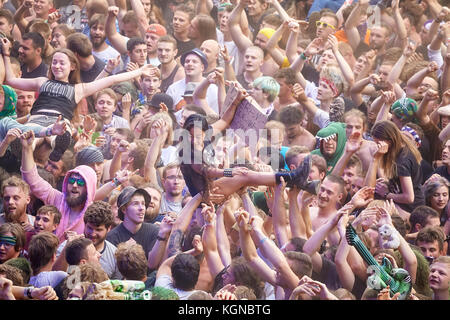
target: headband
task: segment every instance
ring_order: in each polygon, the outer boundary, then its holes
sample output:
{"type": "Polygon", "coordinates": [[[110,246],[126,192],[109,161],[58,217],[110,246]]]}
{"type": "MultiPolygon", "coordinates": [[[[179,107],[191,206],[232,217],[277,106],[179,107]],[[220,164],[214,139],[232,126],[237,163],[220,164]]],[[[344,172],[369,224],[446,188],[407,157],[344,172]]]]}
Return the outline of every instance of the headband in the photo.
{"type": "Polygon", "coordinates": [[[13,246],[16,244],[16,237],[12,236],[0,236],[0,243],[6,243],[13,246]]]}
{"type": "Polygon", "coordinates": [[[412,128],[408,126],[403,126],[401,130],[401,131],[405,131],[411,134],[416,142],[420,147],[422,142],[419,136],[416,131],[412,128]]]}
{"type": "Polygon", "coordinates": [[[339,91],[335,84],[333,82],[326,78],[320,78],[320,81],[322,81],[326,83],[331,89],[333,92],[334,96],[337,96],[339,93],[339,91]]]}

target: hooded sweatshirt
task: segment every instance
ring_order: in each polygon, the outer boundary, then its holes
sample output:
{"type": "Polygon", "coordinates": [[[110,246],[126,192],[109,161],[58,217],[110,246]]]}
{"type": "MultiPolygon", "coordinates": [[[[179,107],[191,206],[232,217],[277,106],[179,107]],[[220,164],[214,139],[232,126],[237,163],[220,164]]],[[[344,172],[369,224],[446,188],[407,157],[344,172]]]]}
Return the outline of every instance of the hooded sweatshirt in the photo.
{"type": "Polygon", "coordinates": [[[47,205],[53,205],[58,208],[62,215],[60,223],[55,233],[61,242],[65,240],[64,233],[66,231],[74,231],[79,234],[83,234],[84,230],[84,214],[88,206],[92,203],[95,196],[97,179],[95,171],[91,168],[85,165],[81,165],[67,172],[64,178],[62,192],[52,187],[49,183],[39,176],[36,166],[28,172],[21,169],[23,179],[30,185],[31,192],[38,198],[42,200],[47,205]],[[67,187],[67,181],[72,173],[76,173],[83,177],[86,182],[87,198],[84,207],[73,221],[71,225],[69,225],[69,219],[72,209],[70,208],[65,200],[67,187]]]}
{"type": "Polygon", "coordinates": [[[311,154],[316,154],[324,157],[327,163],[327,175],[331,173],[334,167],[342,155],[345,149],[346,137],[345,124],[340,122],[331,122],[327,127],[323,128],[317,132],[316,138],[320,144],[318,149],[312,151],[311,154]],[[325,157],[322,152],[323,150],[323,144],[327,139],[334,138],[334,135],[337,135],[337,143],[336,150],[333,156],[330,158],[325,157]]]}

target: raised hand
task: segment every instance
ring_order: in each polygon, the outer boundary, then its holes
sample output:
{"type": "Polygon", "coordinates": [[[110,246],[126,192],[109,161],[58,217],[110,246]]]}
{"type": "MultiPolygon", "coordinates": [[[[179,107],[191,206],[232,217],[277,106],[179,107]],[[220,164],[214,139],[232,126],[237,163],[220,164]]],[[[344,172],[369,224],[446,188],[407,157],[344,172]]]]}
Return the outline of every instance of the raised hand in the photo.
{"type": "Polygon", "coordinates": [[[13,129],[9,129],[6,135],[5,140],[8,145],[15,140],[21,136],[22,132],[19,128],[11,128],[13,129]]]}
{"type": "Polygon", "coordinates": [[[103,147],[106,143],[106,137],[101,135],[99,136],[95,139],[95,146],[99,148],[103,147]]]}
{"type": "Polygon", "coordinates": [[[293,97],[299,102],[304,102],[308,101],[308,97],[306,95],[303,87],[298,83],[297,83],[293,85],[292,91],[293,97]]]}
{"type": "Polygon", "coordinates": [[[119,8],[116,6],[112,6],[108,7],[108,14],[111,16],[117,17],[119,12],[119,8]]]}
{"type": "Polygon", "coordinates": [[[389,191],[389,189],[387,184],[385,180],[381,178],[376,181],[375,189],[375,193],[380,194],[378,195],[385,196],[389,191]]]}
{"type": "Polygon", "coordinates": [[[369,76],[369,80],[372,85],[377,85],[381,80],[380,76],[376,74],[372,74],[369,76]]]}
{"type": "Polygon", "coordinates": [[[323,46],[323,40],[320,38],[315,38],[307,47],[304,51],[304,55],[307,57],[310,57],[315,55],[322,51],[321,47],[323,46]]]}
{"type": "Polygon", "coordinates": [[[332,50],[333,53],[335,54],[339,51],[338,42],[337,38],[333,35],[329,35],[327,41],[328,44],[332,50]]]}
{"type": "Polygon", "coordinates": [[[290,32],[297,33],[301,32],[300,31],[300,25],[296,20],[292,19],[288,21],[288,25],[290,32]]]}
{"type": "Polygon", "coordinates": [[[383,141],[379,141],[377,144],[377,149],[374,155],[374,157],[378,157],[382,156],[388,152],[389,148],[389,144],[387,142],[383,141]]]}
{"type": "Polygon", "coordinates": [[[108,59],[107,64],[105,67],[106,71],[111,74],[114,70],[116,68],[120,65],[121,57],[119,54],[116,58],[114,58],[108,59]]]}
{"type": "Polygon", "coordinates": [[[212,224],[215,220],[215,216],[216,216],[214,207],[213,203],[209,202],[211,203],[208,205],[204,203],[202,203],[202,210],[201,212],[203,217],[206,224],[212,224]]]}
{"type": "Polygon", "coordinates": [[[203,253],[203,245],[202,240],[200,235],[195,235],[192,241],[192,245],[194,249],[196,254],[200,254],[203,253]]]}
{"type": "Polygon", "coordinates": [[[49,25],[51,25],[56,22],[61,18],[61,14],[57,11],[53,12],[48,15],[48,17],[47,21],[49,25]]]}
{"type": "Polygon", "coordinates": [[[365,207],[374,199],[374,195],[375,189],[376,188],[365,186],[364,187],[357,191],[353,196],[350,203],[356,208],[360,208],[365,207]]]}
{"type": "Polygon", "coordinates": [[[3,55],[7,55],[8,56],[10,55],[10,51],[12,46],[11,42],[6,38],[1,38],[2,52],[3,55]]]}
{"type": "MultiPolygon", "coordinates": [[[[129,72],[140,69],[138,64],[133,62],[129,62],[126,67],[126,71],[129,72]]],[[[143,73],[144,73],[144,69],[141,69],[143,73]]],[[[143,66],[142,68],[144,68],[143,66]]]]}
{"type": "Polygon", "coordinates": [[[95,129],[97,126],[97,122],[94,118],[89,115],[86,115],[83,120],[83,128],[84,132],[88,133],[92,133],[95,129]]]}
{"type": "Polygon", "coordinates": [[[252,229],[257,230],[262,230],[263,228],[264,221],[261,217],[257,215],[254,215],[250,218],[249,223],[252,229]]]}
{"type": "Polygon", "coordinates": [[[348,138],[346,144],[346,151],[353,154],[359,150],[363,142],[363,141],[361,138],[361,133],[359,132],[353,132],[348,138]]]}
{"type": "Polygon", "coordinates": [[[125,110],[130,110],[132,102],[131,101],[131,95],[128,91],[125,95],[124,94],[121,101],[122,103],[122,109],[125,110]]]}
{"type": "Polygon", "coordinates": [[[220,49],[220,54],[222,57],[225,63],[230,63],[231,59],[231,57],[228,52],[228,50],[226,46],[222,46],[224,47],[220,49]]]}
{"type": "Polygon", "coordinates": [[[51,130],[53,135],[60,135],[64,134],[67,128],[67,125],[62,116],[63,115],[59,115],[57,120],[56,123],[54,123],[51,130]]]}
{"type": "Polygon", "coordinates": [[[434,101],[439,99],[439,93],[437,91],[430,88],[424,94],[423,100],[424,98],[427,101],[434,101]]]}
{"type": "Polygon", "coordinates": [[[116,172],[115,177],[121,184],[128,182],[131,177],[139,172],[139,169],[138,169],[134,171],[133,172],[126,169],[126,168],[116,172]]]}
{"type": "Polygon", "coordinates": [[[123,153],[129,151],[130,147],[130,143],[126,140],[121,140],[119,144],[119,145],[116,150],[117,150],[117,152],[123,153]]]}
{"type": "Polygon", "coordinates": [[[30,131],[25,132],[20,135],[21,143],[23,148],[27,149],[32,147],[35,137],[34,132],[30,130],[30,131]]]}
{"type": "Polygon", "coordinates": [[[382,100],[385,104],[390,105],[394,103],[396,99],[395,93],[392,91],[382,91],[382,100]]]}
{"type": "Polygon", "coordinates": [[[437,71],[439,67],[438,68],[438,64],[434,61],[433,61],[429,62],[429,63],[427,67],[427,71],[430,73],[437,71]]]}
{"type": "Polygon", "coordinates": [[[361,226],[365,229],[367,229],[375,225],[380,217],[380,214],[378,209],[374,207],[370,207],[372,208],[367,208],[360,213],[352,222],[352,226],[356,229],[360,226],[361,226]]]}
{"type": "Polygon", "coordinates": [[[246,211],[241,207],[236,211],[235,211],[234,215],[240,229],[246,232],[248,232],[252,229],[251,228],[249,224],[249,213],[246,211]]]}

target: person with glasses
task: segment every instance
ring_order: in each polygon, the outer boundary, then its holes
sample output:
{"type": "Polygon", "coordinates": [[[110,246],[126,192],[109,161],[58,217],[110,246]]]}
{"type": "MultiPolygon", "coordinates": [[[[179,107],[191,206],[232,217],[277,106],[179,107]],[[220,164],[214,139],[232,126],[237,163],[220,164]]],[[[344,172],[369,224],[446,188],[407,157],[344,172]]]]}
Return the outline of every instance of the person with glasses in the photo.
{"type": "Polygon", "coordinates": [[[338,24],[339,24],[337,16],[331,12],[324,12],[316,23],[316,38],[310,44],[317,46],[317,53],[311,57],[310,62],[315,66],[317,65],[327,44],[329,36],[334,34],[338,29],[338,24]]]}
{"type": "MultiPolygon", "coordinates": [[[[164,168],[162,176],[162,183],[164,190],[163,196],[161,198],[160,215],[168,212],[174,212],[178,215],[182,209],[183,191],[185,184],[184,178],[179,165],[177,164],[169,164],[164,168]]],[[[164,216],[162,215],[161,220],[164,216]]]]}
{"type": "Polygon", "coordinates": [[[23,180],[28,183],[32,194],[43,201],[45,205],[53,205],[58,208],[62,215],[60,223],[56,230],[56,234],[60,242],[66,239],[66,234],[69,230],[78,234],[82,234],[85,226],[83,219],[84,214],[87,208],[95,199],[97,179],[95,170],[90,167],[85,165],[81,165],[67,172],[64,178],[62,192],[52,187],[49,183],[39,176],[33,156],[33,151],[32,146],[34,139],[33,131],[29,131],[22,134],[20,139],[22,144],[22,163],[21,170],[23,180]]]}

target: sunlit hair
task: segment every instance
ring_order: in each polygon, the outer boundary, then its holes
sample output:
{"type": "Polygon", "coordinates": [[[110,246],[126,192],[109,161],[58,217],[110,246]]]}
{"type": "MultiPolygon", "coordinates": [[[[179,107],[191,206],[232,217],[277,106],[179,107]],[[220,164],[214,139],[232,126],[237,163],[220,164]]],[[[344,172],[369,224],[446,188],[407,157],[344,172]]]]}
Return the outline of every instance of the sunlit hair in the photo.
{"type": "Polygon", "coordinates": [[[320,78],[324,78],[331,82],[335,85],[338,90],[338,95],[347,90],[348,85],[347,85],[340,69],[338,66],[330,65],[328,65],[323,67],[320,73],[320,78]]]}
{"type": "Polygon", "coordinates": [[[418,164],[420,164],[422,157],[417,148],[412,141],[401,133],[401,132],[393,122],[387,120],[378,122],[372,127],[372,137],[387,142],[391,142],[387,153],[383,155],[381,162],[381,166],[385,172],[386,178],[390,179],[397,176],[396,160],[399,155],[407,150],[409,150],[414,156],[418,164]]]}
{"type": "MultiPolygon", "coordinates": [[[[53,62],[54,55],[57,53],[62,53],[66,55],[69,59],[71,66],[74,66],[74,70],[70,71],[69,76],[69,83],[72,84],[76,84],[81,82],[80,73],[80,65],[78,60],[75,55],[71,50],[67,49],[63,48],[65,49],[59,49],[54,52],[52,56],[52,60],[53,62]]],[[[48,72],[48,78],[51,80],[55,80],[52,70],[51,65],[48,72]]]]}
{"type": "Polygon", "coordinates": [[[263,76],[256,78],[253,82],[253,87],[261,89],[263,92],[269,94],[269,99],[268,97],[269,102],[273,102],[276,98],[278,95],[280,90],[280,86],[278,82],[273,78],[269,76],[263,76]]]}

